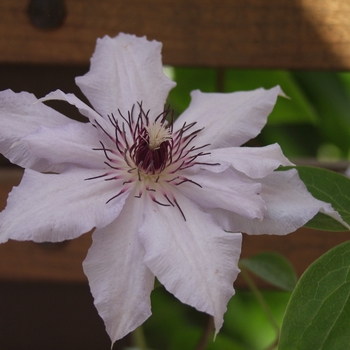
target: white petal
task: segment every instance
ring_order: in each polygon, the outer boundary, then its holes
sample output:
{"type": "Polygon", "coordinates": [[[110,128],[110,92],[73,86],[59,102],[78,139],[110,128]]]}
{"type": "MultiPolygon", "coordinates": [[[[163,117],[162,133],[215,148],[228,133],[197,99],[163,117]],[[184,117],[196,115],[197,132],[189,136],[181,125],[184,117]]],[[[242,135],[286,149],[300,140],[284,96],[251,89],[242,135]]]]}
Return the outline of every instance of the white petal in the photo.
{"type": "Polygon", "coordinates": [[[209,163],[211,164],[220,163],[220,166],[199,165],[199,167],[215,172],[220,172],[220,170],[228,165],[254,179],[262,178],[271,173],[280,166],[292,166],[293,164],[284,156],[280,147],[278,144],[273,144],[265,147],[236,147],[215,149],[210,151],[210,154],[201,157],[200,161],[204,163],[209,163]]]}
{"type": "Polygon", "coordinates": [[[278,95],[284,95],[279,86],[277,86],[269,90],[261,89],[246,92],[222,93],[203,93],[197,90],[191,93],[192,100],[188,108],[177,120],[174,126],[175,131],[180,128],[185,122],[189,124],[197,121],[195,128],[198,129],[205,128],[198,135],[195,141],[197,147],[209,143],[211,149],[226,147],[239,146],[258,135],[265,124],[268,116],[271,112],[276,102],[278,95]]]}
{"type": "Polygon", "coordinates": [[[319,211],[331,216],[337,220],[343,223],[339,214],[335,212],[330,204],[317,200],[309,193],[304,184],[300,179],[298,173],[294,168],[288,171],[279,171],[275,172],[261,180],[263,185],[262,191],[261,195],[265,201],[267,209],[263,220],[256,219],[250,220],[238,215],[221,210],[215,210],[211,211],[214,216],[225,229],[235,231],[239,230],[249,234],[273,234],[282,235],[290,233],[303,226],[316,215],[319,211]]]}
{"type": "Polygon", "coordinates": [[[0,213],[0,242],[4,242],[9,239],[18,240],[32,240],[38,242],[48,241],[55,242],[75,238],[95,227],[100,228],[106,226],[118,216],[123,206],[128,193],[123,194],[106,204],[107,201],[119,192],[117,181],[106,181],[102,179],[84,180],[89,177],[101,175],[101,170],[89,170],[77,168],[72,168],[60,174],[43,174],[27,169],[19,186],[14,188],[9,196],[6,209],[0,213]]]}
{"type": "Polygon", "coordinates": [[[52,127],[61,126],[73,121],[40,102],[36,98],[33,94],[25,93],[27,92],[15,93],[10,90],[0,92],[0,152],[6,156],[10,161],[23,167],[31,168],[40,171],[55,171],[58,169],[49,165],[46,160],[38,158],[32,155],[24,143],[19,142],[22,138],[35,131],[41,126],[52,127]]]}
{"type": "Polygon", "coordinates": [[[100,124],[103,128],[107,130],[111,127],[109,123],[103,118],[97,112],[87,105],[73,94],[71,93],[67,94],[59,90],[57,90],[50,93],[44,97],[39,100],[41,101],[58,100],[65,101],[74,106],[78,109],[81,114],[85,116],[89,119],[91,124],[95,125],[96,123],[100,124]]]}
{"type": "Polygon", "coordinates": [[[104,162],[107,159],[102,151],[92,150],[101,147],[99,140],[108,141],[100,132],[89,123],[71,123],[58,127],[39,127],[36,132],[30,134],[22,140],[33,155],[39,158],[45,159],[51,164],[61,164],[70,163],[80,165],[89,168],[104,168],[104,162]]]}
{"type": "Polygon", "coordinates": [[[140,243],[137,232],[143,217],[138,213],[142,213],[142,201],[131,196],[127,200],[119,218],[103,229],[97,230],[93,233],[93,243],[83,264],[84,271],[88,278],[95,305],[106,326],[108,334],[113,342],[123,337],[143,323],[151,315],[150,296],[154,283],[154,276],[143,262],[144,256],[144,250],[140,243]]]}
{"type": "Polygon", "coordinates": [[[147,41],[145,37],[139,38],[135,36],[121,33],[117,37],[113,38],[106,36],[102,39],[98,39],[95,51],[91,61],[90,71],[84,76],[76,78],[76,83],[87,97],[96,110],[104,116],[113,113],[118,117],[118,108],[125,117],[135,103],[142,102],[144,110],[151,110],[150,118],[155,117],[162,112],[168,93],[176,84],[165,76],[162,69],[161,52],[162,44],[155,41],[147,41]]]}
{"type": "Polygon", "coordinates": [[[152,202],[145,207],[145,220],[140,229],[140,236],[146,252],[145,259],[146,264],[168,291],[172,293],[182,302],[192,306],[199,310],[214,316],[216,331],[220,330],[228,301],[234,293],[233,284],[239,271],[237,265],[241,248],[241,234],[225,233],[209,215],[201,211],[199,207],[181,194],[177,192],[176,197],[187,220],[185,221],[179,211],[175,208],[162,206],[152,202]]]}
{"type": "Polygon", "coordinates": [[[199,185],[196,185],[190,182],[184,182],[178,186],[178,190],[195,202],[200,206],[205,209],[219,208],[228,210],[249,218],[262,218],[266,209],[264,201],[259,194],[261,191],[261,184],[253,181],[242,174],[238,174],[230,169],[220,173],[213,173],[203,170],[195,174],[191,174],[188,178],[199,185]]]}

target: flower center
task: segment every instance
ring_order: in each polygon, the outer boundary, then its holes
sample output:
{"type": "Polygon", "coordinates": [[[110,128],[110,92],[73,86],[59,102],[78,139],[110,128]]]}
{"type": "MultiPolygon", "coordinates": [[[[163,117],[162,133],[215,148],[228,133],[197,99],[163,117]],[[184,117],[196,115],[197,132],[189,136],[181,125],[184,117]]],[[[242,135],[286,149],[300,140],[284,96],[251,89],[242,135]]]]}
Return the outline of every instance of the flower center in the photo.
{"type": "Polygon", "coordinates": [[[165,168],[169,158],[169,152],[171,152],[171,145],[172,137],[170,129],[164,125],[161,121],[157,121],[152,124],[143,128],[135,144],[134,156],[133,156],[136,166],[147,174],[149,173],[153,174],[161,172],[165,168]]]}
{"type": "Polygon", "coordinates": [[[103,179],[107,181],[115,181],[119,191],[106,202],[106,204],[128,191],[133,191],[135,198],[140,198],[145,194],[149,196],[151,200],[162,206],[177,207],[186,221],[186,217],[174,195],[173,188],[187,182],[201,188],[202,186],[189,178],[187,169],[200,164],[215,166],[219,163],[208,163],[199,161],[203,157],[211,153],[201,151],[210,144],[196,146],[192,144],[202,129],[192,130],[196,123],[185,124],[177,130],[173,130],[173,115],[170,122],[165,121],[171,110],[167,109],[150,122],[149,113],[144,111],[141,103],[138,103],[139,113],[135,116],[134,106],[126,117],[119,112],[120,117],[116,118],[113,114],[108,116],[111,128],[106,129],[95,120],[94,126],[100,129],[107,138],[100,142],[101,147],[93,150],[103,152],[106,159],[104,163],[107,167],[105,173],[84,180],[103,179]]]}

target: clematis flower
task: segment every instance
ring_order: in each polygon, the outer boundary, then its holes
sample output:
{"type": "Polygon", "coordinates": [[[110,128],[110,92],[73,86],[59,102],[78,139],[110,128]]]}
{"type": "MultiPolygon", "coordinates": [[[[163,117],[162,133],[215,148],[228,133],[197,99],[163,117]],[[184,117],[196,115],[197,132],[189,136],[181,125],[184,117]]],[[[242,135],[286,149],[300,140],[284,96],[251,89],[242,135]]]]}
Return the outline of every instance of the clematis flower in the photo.
{"type": "Polygon", "coordinates": [[[14,163],[26,168],[21,184],[10,192],[6,209],[0,215],[0,243],[11,239],[56,242],[75,238],[94,228],[92,245],[83,264],[98,311],[113,342],[140,326],[151,314],[150,296],[156,276],[166,289],[183,302],[214,317],[216,332],[220,330],[228,301],[234,294],[233,284],[239,271],[237,265],[241,248],[241,231],[256,234],[286,234],[305,224],[320,210],[342,220],[329,204],[316,200],[310,195],[294,170],[274,172],[280,166],[291,165],[277,144],[260,148],[238,147],[260,133],[281,91],[279,87],[227,94],[192,92],[192,101],[188,109],[174,122],[171,110],[164,107],[168,93],[175,84],[162,73],[161,43],[120,33],[116,38],[105,37],[98,41],[89,72],[75,81],[92,104],[93,109],[73,95],[58,90],[39,100],[29,93],[0,92],[0,151],[14,163]],[[43,104],[48,100],[63,100],[77,107],[87,119],[86,124],[72,120],[43,104]]]}

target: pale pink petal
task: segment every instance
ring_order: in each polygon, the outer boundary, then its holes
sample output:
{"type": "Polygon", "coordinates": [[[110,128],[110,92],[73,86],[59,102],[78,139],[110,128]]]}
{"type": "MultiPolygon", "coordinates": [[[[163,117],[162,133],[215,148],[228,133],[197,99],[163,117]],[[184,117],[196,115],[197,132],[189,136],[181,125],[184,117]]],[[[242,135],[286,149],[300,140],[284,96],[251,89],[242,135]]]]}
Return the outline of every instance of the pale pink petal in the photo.
{"type": "Polygon", "coordinates": [[[123,337],[143,323],[151,315],[150,296],[154,283],[154,276],[143,262],[144,256],[144,250],[139,241],[137,231],[143,219],[142,214],[142,200],[131,196],[127,200],[123,209],[118,218],[105,228],[97,230],[93,233],[93,243],[83,264],[84,271],[88,278],[95,305],[105,324],[108,334],[113,342],[123,337]]]}
{"type": "Polygon", "coordinates": [[[204,163],[199,165],[200,168],[203,168],[213,172],[220,172],[224,168],[231,166],[235,169],[254,179],[259,179],[264,177],[272,172],[280,166],[292,166],[293,164],[284,156],[280,147],[277,143],[263,147],[236,147],[215,149],[210,151],[210,154],[201,157],[200,161],[204,163]],[[219,166],[210,166],[205,163],[214,164],[219,163],[219,166]]]}
{"type": "Polygon", "coordinates": [[[92,149],[101,149],[101,145],[98,141],[102,141],[106,144],[109,140],[105,135],[100,132],[89,123],[70,123],[63,126],[57,127],[39,127],[36,131],[25,137],[22,141],[34,156],[40,158],[47,160],[51,164],[62,164],[69,163],[83,166],[89,168],[105,168],[104,162],[107,160],[103,152],[92,149]]]}
{"type": "Polygon", "coordinates": [[[228,169],[220,174],[202,170],[188,177],[192,182],[182,182],[177,189],[200,206],[205,209],[219,208],[228,210],[249,218],[262,218],[266,209],[264,201],[259,194],[261,191],[261,184],[254,181],[248,178],[243,174],[239,174],[230,169],[228,169]]]}
{"type": "Polygon", "coordinates": [[[195,141],[196,146],[199,146],[210,143],[210,149],[239,146],[258,135],[265,124],[268,116],[271,112],[276,102],[278,96],[283,94],[279,86],[268,90],[260,89],[244,92],[224,93],[203,93],[197,90],[191,93],[192,100],[188,109],[176,120],[174,130],[181,128],[184,123],[188,124],[197,122],[194,128],[199,129],[204,128],[198,135],[195,141]]]}
{"type": "Polygon", "coordinates": [[[233,284],[239,271],[237,265],[241,248],[241,234],[225,233],[216,223],[211,216],[205,213],[194,203],[179,193],[175,193],[177,200],[186,218],[186,222],[177,208],[162,206],[150,201],[145,207],[145,220],[140,229],[140,237],[145,250],[145,263],[169,292],[173,294],[182,302],[192,306],[199,310],[214,316],[216,332],[220,330],[228,301],[234,293],[233,284]]]}
{"type": "Polygon", "coordinates": [[[77,237],[95,227],[100,228],[106,226],[118,216],[123,206],[128,193],[123,194],[108,203],[105,203],[120,191],[122,185],[116,181],[105,181],[101,178],[86,180],[88,178],[101,175],[102,171],[89,169],[71,168],[60,174],[43,174],[27,169],[19,186],[14,188],[9,195],[6,209],[0,213],[0,242],[4,242],[9,239],[20,240],[32,240],[38,242],[56,242],[77,237]]]}
{"type": "Polygon", "coordinates": [[[50,93],[44,97],[39,100],[42,101],[58,100],[65,101],[74,106],[78,109],[80,113],[89,119],[90,123],[94,125],[97,123],[103,127],[107,131],[112,125],[94,110],[74,95],[74,94],[70,93],[66,94],[60,90],[57,90],[50,93]]]}
{"type": "Polygon", "coordinates": [[[290,233],[303,226],[310,220],[320,211],[330,216],[344,224],[339,214],[334,210],[330,204],[317,200],[309,193],[304,184],[300,179],[298,173],[294,168],[288,171],[278,171],[269,175],[264,179],[260,180],[263,184],[261,195],[265,201],[267,209],[263,220],[256,219],[250,220],[234,213],[222,210],[209,210],[226,230],[239,231],[251,234],[271,234],[282,235],[290,233]]]}
{"type": "Polygon", "coordinates": [[[51,108],[38,101],[34,95],[26,92],[16,93],[10,90],[0,92],[0,109],[1,117],[0,140],[0,152],[5,156],[13,163],[27,168],[31,168],[40,171],[56,171],[57,167],[52,167],[46,160],[33,156],[24,143],[19,142],[27,135],[37,130],[40,126],[53,127],[65,125],[74,122],[51,108]]]}
{"type": "Polygon", "coordinates": [[[142,102],[145,111],[151,110],[150,117],[154,118],[162,112],[168,93],[176,84],[165,76],[162,69],[161,52],[162,44],[155,41],[147,41],[145,37],[139,38],[133,35],[121,34],[114,38],[107,36],[101,39],[98,39],[95,51],[91,59],[91,64],[90,71],[82,77],[76,78],[76,83],[87,97],[96,110],[104,116],[114,113],[115,117],[119,117],[118,108],[126,118],[133,105],[142,102]]]}

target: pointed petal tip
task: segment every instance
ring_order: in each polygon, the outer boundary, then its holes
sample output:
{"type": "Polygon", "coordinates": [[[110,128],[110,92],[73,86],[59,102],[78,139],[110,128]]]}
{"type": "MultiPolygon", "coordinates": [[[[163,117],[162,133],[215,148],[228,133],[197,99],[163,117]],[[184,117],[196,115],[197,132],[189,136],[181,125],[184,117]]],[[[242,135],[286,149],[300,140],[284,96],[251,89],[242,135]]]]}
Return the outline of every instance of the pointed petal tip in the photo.
{"type": "Polygon", "coordinates": [[[134,214],[142,212],[142,202],[129,196],[120,215],[106,227],[95,230],[92,237],[93,242],[83,263],[84,272],[88,278],[91,292],[94,298],[94,304],[105,324],[106,330],[112,342],[121,339],[145,322],[151,315],[151,308],[150,295],[154,285],[154,276],[143,262],[143,249],[140,244],[137,232],[143,216],[134,214]]]}
{"type": "Polygon", "coordinates": [[[191,91],[191,102],[189,106],[179,117],[175,123],[176,127],[181,126],[186,121],[188,123],[195,122],[198,129],[205,128],[203,132],[199,134],[195,141],[201,144],[210,144],[210,149],[229,147],[241,146],[249,140],[257,136],[265,125],[268,117],[275,105],[279,95],[285,95],[278,85],[270,89],[261,88],[249,91],[239,91],[227,93],[205,93],[198,90],[191,91]]]}
{"type": "Polygon", "coordinates": [[[337,211],[333,209],[332,205],[326,202],[320,201],[323,204],[319,211],[322,213],[331,217],[335,220],[337,221],[349,230],[350,230],[350,226],[342,217],[337,211]]]}
{"type": "Polygon", "coordinates": [[[223,323],[223,316],[227,308],[228,301],[234,294],[233,284],[239,272],[238,263],[241,247],[242,235],[238,233],[226,233],[209,214],[203,213],[196,204],[177,192],[176,197],[181,204],[183,211],[190,214],[187,218],[186,224],[174,208],[167,208],[151,204],[145,214],[145,220],[140,228],[140,238],[145,251],[145,257],[144,262],[156,276],[166,289],[182,302],[210,315],[214,316],[215,326],[218,332],[223,323]],[[164,232],[163,227],[169,227],[169,232],[164,232]]]}
{"type": "Polygon", "coordinates": [[[284,93],[284,92],[280,86],[281,85],[277,85],[273,88],[274,90],[274,88],[279,90],[278,95],[278,96],[283,97],[289,99],[290,99],[290,97],[284,93]]]}

